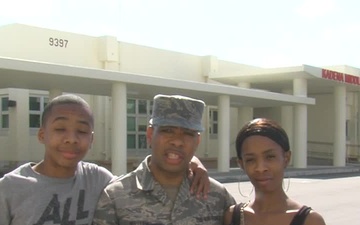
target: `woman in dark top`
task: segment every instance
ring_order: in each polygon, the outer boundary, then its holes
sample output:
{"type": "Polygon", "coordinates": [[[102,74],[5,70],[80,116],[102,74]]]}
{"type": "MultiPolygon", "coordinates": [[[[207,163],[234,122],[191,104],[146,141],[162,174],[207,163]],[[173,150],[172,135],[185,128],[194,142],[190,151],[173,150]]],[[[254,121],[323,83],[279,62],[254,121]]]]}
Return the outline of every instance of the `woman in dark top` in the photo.
{"type": "Polygon", "coordinates": [[[321,215],[310,208],[299,203],[289,198],[286,194],[282,186],[284,176],[284,172],[290,161],[291,155],[288,137],[283,128],[274,121],[264,118],[259,118],[251,121],[244,126],[239,132],[236,139],[236,148],[238,160],[240,166],[248,176],[255,190],[255,197],[248,203],[241,203],[230,207],[225,214],[224,221],[224,225],[257,225],[261,224],[294,225],[325,225],[325,221],[321,215]]]}

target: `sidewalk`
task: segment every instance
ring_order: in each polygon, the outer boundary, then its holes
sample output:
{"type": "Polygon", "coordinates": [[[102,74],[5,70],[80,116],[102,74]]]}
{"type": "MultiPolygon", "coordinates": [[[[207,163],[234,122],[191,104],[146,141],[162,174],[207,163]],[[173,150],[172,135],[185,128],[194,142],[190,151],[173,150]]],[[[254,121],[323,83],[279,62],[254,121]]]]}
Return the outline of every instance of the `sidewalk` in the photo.
{"type": "MultiPolygon", "coordinates": [[[[309,177],[317,175],[326,175],[347,174],[352,175],[356,174],[360,174],[360,164],[348,164],[344,167],[324,166],[321,165],[319,166],[312,165],[307,168],[287,168],[285,172],[285,177],[295,178],[298,177],[309,177]]],[[[213,178],[217,180],[222,183],[233,182],[244,181],[248,181],[248,178],[244,172],[239,168],[231,168],[229,172],[219,172],[214,169],[209,169],[209,175],[213,178]]]]}

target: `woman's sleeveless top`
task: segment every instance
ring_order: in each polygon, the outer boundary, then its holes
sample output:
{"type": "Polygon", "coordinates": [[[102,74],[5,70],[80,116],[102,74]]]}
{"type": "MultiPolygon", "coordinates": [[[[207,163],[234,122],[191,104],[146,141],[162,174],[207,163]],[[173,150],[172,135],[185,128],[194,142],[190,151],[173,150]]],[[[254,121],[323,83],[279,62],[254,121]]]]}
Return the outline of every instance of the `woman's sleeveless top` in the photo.
{"type": "MultiPolygon", "coordinates": [[[[246,205],[245,203],[240,203],[235,205],[232,217],[232,220],[230,225],[244,225],[244,209],[246,205]]],[[[307,216],[310,212],[311,211],[311,207],[305,206],[299,209],[299,210],[292,220],[290,224],[291,225],[303,225],[305,220],[307,216]]]]}

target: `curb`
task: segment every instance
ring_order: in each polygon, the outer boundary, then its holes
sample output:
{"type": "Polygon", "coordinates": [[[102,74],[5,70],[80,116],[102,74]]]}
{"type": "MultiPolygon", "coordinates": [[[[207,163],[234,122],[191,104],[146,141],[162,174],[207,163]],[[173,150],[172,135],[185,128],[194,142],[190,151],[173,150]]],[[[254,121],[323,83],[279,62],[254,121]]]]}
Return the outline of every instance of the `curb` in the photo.
{"type": "MultiPolygon", "coordinates": [[[[360,175],[360,164],[351,165],[344,167],[340,167],[318,166],[314,166],[307,168],[288,168],[285,172],[285,177],[289,177],[293,178],[300,177],[309,177],[319,175],[344,175],[348,174],[349,176],[356,174],[360,175]]],[[[249,181],[249,180],[245,173],[239,168],[231,168],[229,172],[219,172],[215,170],[209,170],[209,176],[222,183],[234,182],[245,181],[249,181]]]]}

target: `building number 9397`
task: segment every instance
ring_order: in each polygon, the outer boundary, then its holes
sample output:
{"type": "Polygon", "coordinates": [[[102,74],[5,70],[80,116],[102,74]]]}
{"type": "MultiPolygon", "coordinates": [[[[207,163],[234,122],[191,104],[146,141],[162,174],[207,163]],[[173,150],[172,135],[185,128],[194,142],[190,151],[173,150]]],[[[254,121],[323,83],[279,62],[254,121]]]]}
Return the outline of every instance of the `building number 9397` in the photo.
{"type": "Polygon", "coordinates": [[[68,40],[64,39],[50,37],[49,40],[49,45],[55,47],[57,47],[66,48],[68,43],[68,40]]]}

